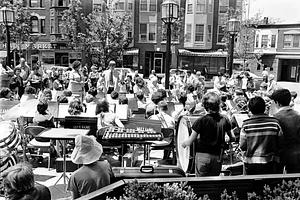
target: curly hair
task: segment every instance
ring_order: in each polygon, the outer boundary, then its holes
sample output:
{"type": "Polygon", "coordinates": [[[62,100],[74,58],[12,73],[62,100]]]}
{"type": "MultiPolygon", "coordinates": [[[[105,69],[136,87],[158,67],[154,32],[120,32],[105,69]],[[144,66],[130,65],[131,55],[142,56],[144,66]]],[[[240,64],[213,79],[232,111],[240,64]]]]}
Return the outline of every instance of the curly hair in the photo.
{"type": "Polygon", "coordinates": [[[81,100],[76,99],[75,100],[71,102],[68,109],[68,113],[71,115],[80,115],[83,111],[83,106],[80,101],[81,100]]]}
{"type": "Polygon", "coordinates": [[[209,92],[205,94],[203,98],[202,103],[207,112],[214,113],[218,113],[220,110],[220,105],[221,101],[219,95],[214,92],[209,92]]]}
{"type": "Polygon", "coordinates": [[[109,103],[105,100],[103,101],[101,101],[97,103],[95,113],[97,115],[101,113],[102,112],[109,112],[109,103]]]}

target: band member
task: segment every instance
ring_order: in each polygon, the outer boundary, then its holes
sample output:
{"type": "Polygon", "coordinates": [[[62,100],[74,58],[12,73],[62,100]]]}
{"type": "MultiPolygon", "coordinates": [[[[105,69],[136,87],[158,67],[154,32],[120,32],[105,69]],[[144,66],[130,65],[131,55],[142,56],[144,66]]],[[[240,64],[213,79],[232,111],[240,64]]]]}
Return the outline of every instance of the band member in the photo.
{"type": "Polygon", "coordinates": [[[197,141],[196,145],[195,168],[196,176],[217,176],[220,174],[222,163],[222,156],[225,146],[225,134],[227,134],[232,142],[235,138],[231,131],[231,124],[228,118],[220,114],[220,98],[215,92],[210,92],[203,96],[203,105],[207,112],[206,115],[196,120],[192,127],[192,133],[188,139],[182,143],[183,147],[189,146],[196,140],[198,135],[200,135],[200,139],[197,141]]]}

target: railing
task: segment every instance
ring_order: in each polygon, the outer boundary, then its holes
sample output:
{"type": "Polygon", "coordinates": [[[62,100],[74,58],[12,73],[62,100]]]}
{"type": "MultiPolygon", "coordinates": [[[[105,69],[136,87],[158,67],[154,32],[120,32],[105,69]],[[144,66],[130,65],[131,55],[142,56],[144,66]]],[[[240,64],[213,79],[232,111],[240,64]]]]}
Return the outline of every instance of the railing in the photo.
{"type": "Polygon", "coordinates": [[[123,190],[126,184],[136,179],[140,183],[145,183],[154,182],[159,184],[179,182],[185,182],[193,188],[198,197],[208,194],[211,199],[219,199],[222,192],[226,189],[229,194],[235,190],[239,199],[247,199],[247,192],[253,192],[260,193],[263,189],[266,184],[272,186],[274,186],[282,182],[282,180],[294,180],[300,178],[300,173],[295,174],[274,174],[258,175],[236,176],[227,176],[205,177],[193,177],[173,178],[131,179],[125,179],[112,184],[89,194],[80,198],[80,200],[87,199],[104,199],[108,196],[117,198],[123,194],[123,190]]]}

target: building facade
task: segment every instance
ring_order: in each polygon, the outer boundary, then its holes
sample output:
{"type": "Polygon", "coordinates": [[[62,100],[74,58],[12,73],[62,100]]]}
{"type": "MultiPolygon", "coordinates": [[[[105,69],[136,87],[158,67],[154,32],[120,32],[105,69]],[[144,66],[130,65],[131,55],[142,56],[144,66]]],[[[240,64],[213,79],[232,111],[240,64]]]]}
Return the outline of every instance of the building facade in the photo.
{"type": "Polygon", "coordinates": [[[255,39],[254,53],[261,55],[261,60],[259,61],[263,64],[258,64],[255,69],[250,69],[255,73],[260,75],[263,69],[265,68],[271,73],[275,75],[276,80],[280,81],[299,82],[300,76],[300,24],[267,24],[265,25],[261,25],[257,27],[255,39]]]}

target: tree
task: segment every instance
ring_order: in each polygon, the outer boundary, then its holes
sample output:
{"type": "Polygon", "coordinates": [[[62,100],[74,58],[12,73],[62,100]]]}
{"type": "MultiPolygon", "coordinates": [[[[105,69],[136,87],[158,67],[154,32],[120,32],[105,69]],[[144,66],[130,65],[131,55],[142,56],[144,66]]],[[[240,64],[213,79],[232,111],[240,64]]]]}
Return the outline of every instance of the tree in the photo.
{"type": "MultiPolygon", "coordinates": [[[[4,1],[0,1],[0,5],[2,5],[2,7],[6,7],[11,8],[15,11],[15,23],[12,24],[9,30],[10,30],[11,41],[16,43],[18,45],[21,55],[21,46],[26,42],[30,42],[31,44],[37,41],[38,37],[39,36],[35,36],[31,35],[31,29],[32,27],[30,18],[31,18],[30,10],[28,10],[25,6],[24,8],[23,1],[21,0],[17,0],[13,1],[3,0],[4,1]]],[[[0,39],[4,41],[6,37],[6,29],[4,25],[0,25],[0,39]]]]}
{"type": "Polygon", "coordinates": [[[116,11],[110,3],[106,3],[104,6],[104,12],[101,12],[98,10],[93,11],[87,18],[86,22],[88,25],[88,34],[91,38],[93,44],[92,45],[94,48],[93,55],[95,59],[94,62],[101,65],[106,67],[109,61],[109,60],[113,59],[120,62],[123,56],[123,51],[131,44],[132,38],[127,38],[127,33],[133,28],[131,22],[131,14],[129,13],[116,11]]]}

